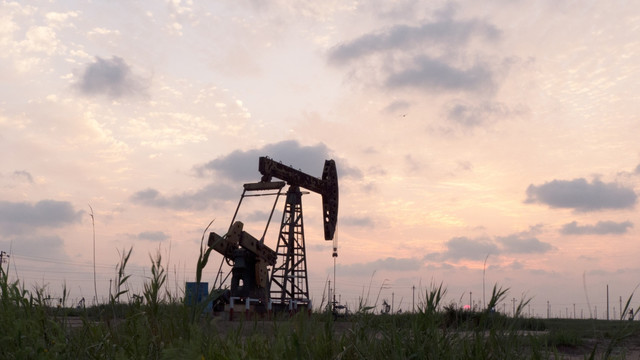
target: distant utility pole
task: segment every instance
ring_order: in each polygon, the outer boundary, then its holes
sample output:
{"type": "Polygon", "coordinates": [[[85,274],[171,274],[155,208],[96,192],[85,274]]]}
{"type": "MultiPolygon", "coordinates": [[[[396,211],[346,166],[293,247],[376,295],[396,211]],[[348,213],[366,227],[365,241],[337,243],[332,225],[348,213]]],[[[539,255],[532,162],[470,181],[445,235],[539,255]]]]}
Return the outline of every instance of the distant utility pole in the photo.
{"type": "Polygon", "coordinates": [[[394,292],[392,292],[392,301],[391,314],[395,313],[394,312],[394,292]]]}
{"type": "Polygon", "coordinates": [[[551,309],[549,301],[547,301],[547,319],[549,319],[550,315],[550,307],[551,309]]]}
{"type": "Polygon", "coordinates": [[[619,309],[620,307],[620,311],[621,321],[622,319],[623,314],[622,303],[622,298],[620,295],[619,299],[620,305],[619,309]]]}
{"type": "Polygon", "coordinates": [[[515,296],[512,300],[513,304],[513,315],[515,318],[516,313],[515,302],[516,304],[516,299],[515,296]]]}
{"type": "Polygon", "coordinates": [[[98,304],[97,290],[96,269],[95,248],[95,238],[96,240],[95,231],[95,222],[93,210],[90,204],[89,205],[90,211],[91,209],[90,216],[92,221],[93,237],[93,273],[94,283],[95,303],[93,304],[98,304]]]}
{"type": "Polygon", "coordinates": [[[610,320],[609,315],[609,287],[607,283],[606,288],[606,297],[607,301],[606,318],[608,320],[610,320]]]}

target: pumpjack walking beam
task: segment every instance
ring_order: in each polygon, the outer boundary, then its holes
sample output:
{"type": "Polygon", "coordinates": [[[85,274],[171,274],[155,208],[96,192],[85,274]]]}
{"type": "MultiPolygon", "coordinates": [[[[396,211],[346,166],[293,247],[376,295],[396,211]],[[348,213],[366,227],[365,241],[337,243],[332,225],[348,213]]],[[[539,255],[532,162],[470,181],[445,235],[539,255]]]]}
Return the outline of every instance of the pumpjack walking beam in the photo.
{"type": "Polygon", "coordinates": [[[267,157],[259,157],[259,170],[262,175],[262,182],[269,182],[274,177],[281,179],[291,186],[298,186],[317,193],[322,196],[323,210],[323,216],[325,240],[331,240],[333,239],[337,222],[339,197],[337,172],[334,160],[326,160],[323,169],[322,179],[311,176],[289,166],[284,165],[267,157]]]}

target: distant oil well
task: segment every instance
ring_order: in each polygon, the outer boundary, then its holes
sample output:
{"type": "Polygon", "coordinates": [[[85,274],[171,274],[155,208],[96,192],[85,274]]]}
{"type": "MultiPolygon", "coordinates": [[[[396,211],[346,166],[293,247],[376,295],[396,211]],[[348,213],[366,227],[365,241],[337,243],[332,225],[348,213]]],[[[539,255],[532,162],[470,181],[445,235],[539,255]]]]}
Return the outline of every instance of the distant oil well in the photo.
{"type": "Polygon", "coordinates": [[[310,310],[312,306],[309,293],[301,188],[320,194],[322,199],[324,234],[325,240],[334,240],[333,257],[337,257],[337,245],[334,239],[337,224],[339,195],[337,171],[334,160],[326,160],[323,169],[322,178],[317,178],[267,157],[260,157],[258,169],[262,176],[260,182],[244,184],[242,193],[227,233],[222,236],[211,231],[208,241],[208,246],[223,256],[220,267],[226,262],[231,268],[231,286],[214,301],[218,308],[222,306],[232,315],[234,311],[246,311],[262,313],[270,311],[289,311],[310,310]],[[274,195],[275,199],[263,233],[259,239],[243,230],[244,224],[236,219],[244,197],[274,195]],[[288,184],[276,250],[272,249],[264,243],[267,231],[283,189],[288,184]],[[273,181],[274,177],[281,181],[273,181]]]}

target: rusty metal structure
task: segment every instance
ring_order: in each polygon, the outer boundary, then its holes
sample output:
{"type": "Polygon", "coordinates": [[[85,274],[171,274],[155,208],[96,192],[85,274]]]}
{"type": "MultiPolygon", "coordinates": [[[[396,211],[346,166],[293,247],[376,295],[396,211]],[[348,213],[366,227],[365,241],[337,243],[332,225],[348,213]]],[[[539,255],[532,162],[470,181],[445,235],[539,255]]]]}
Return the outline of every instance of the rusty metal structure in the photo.
{"type": "MultiPolygon", "coordinates": [[[[267,157],[260,157],[258,170],[262,175],[261,182],[244,184],[242,194],[227,234],[221,236],[213,232],[209,236],[208,246],[223,256],[223,260],[232,266],[230,299],[255,299],[258,303],[267,304],[276,309],[290,309],[302,306],[310,307],[302,201],[302,188],[320,194],[322,198],[324,234],[325,240],[333,240],[337,223],[339,192],[336,166],[334,160],[326,160],[323,169],[322,178],[317,178],[267,157]],[[259,240],[243,230],[243,223],[235,220],[244,197],[274,195],[276,196],[263,236],[259,240]],[[285,194],[286,199],[279,231],[277,246],[275,251],[264,244],[266,234],[279,198],[285,185],[289,186],[285,194]],[[282,181],[273,181],[274,177],[282,181]],[[272,270],[269,276],[269,266],[272,270]]],[[[334,245],[334,257],[338,255],[334,245]]]]}
{"type": "Polygon", "coordinates": [[[224,258],[233,262],[231,288],[231,296],[243,298],[252,298],[264,300],[267,298],[268,274],[267,266],[274,266],[276,263],[276,255],[274,251],[252,236],[243,230],[244,223],[236,220],[231,226],[228,232],[224,237],[212,232],[209,237],[208,246],[224,256],[224,258]]]}

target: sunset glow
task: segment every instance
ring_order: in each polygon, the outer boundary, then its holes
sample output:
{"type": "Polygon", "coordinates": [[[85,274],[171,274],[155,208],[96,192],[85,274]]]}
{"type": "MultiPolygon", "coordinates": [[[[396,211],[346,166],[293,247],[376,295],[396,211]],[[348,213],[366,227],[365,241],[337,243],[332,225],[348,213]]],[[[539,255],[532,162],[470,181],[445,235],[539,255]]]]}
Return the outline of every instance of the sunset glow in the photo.
{"type": "MultiPolygon", "coordinates": [[[[637,217],[640,178],[640,5],[632,2],[379,1],[361,2],[313,2],[282,0],[270,2],[173,0],[130,2],[33,1],[0,3],[0,248],[11,255],[4,267],[28,286],[45,286],[55,297],[65,282],[72,299],[93,298],[93,231],[89,205],[94,209],[98,298],[107,299],[120,252],[131,248],[132,293],[139,292],[150,271],[149,256],[161,252],[169,274],[168,290],[180,292],[186,281],[193,281],[203,230],[215,218],[210,230],[225,234],[245,183],[259,181],[258,158],[265,155],[320,178],[325,158],[337,161],[340,198],[337,235],[339,245],[335,284],[333,276],[332,242],[323,240],[321,197],[313,193],[303,196],[310,290],[315,305],[320,305],[330,280],[342,302],[354,308],[362,296],[371,302],[395,299],[394,309],[410,310],[432,284],[445,284],[448,302],[480,306],[494,284],[509,288],[507,311],[513,298],[533,298],[530,312],[546,317],[548,301],[554,313],[576,306],[588,313],[588,303],[604,317],[609,284],[611,315],[640,283],[640,228],[637,217]]],[[[272,200],[252,199],[243,204],[238,217],[255,236],[262,235],[272,200]]],[[[275,249],[282,200],[265,242],[275,249]]],[[[216,253],[205,271],[205,280],[213,283],[221,259],[216,253]]]]}

